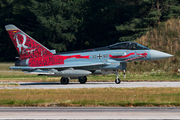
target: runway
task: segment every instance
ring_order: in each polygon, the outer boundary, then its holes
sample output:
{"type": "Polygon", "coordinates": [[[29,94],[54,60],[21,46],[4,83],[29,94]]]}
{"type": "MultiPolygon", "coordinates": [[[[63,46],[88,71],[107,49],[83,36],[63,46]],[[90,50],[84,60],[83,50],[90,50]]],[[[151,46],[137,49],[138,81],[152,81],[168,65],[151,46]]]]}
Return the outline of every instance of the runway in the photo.
{"type": "Polygon", "coordinates": [[[21,86],[10,86],[0,87],[0,89],[61,89],[78,88],[130,88],[147,87],[180,87],[180,82],[123,82],[120,84],[116,84],[113,82],[88,82],[85,84],[81,84],[78,82],[72,82],[66,85],[62,85],[61,83],[57,82],[19,82],[18,84],[21,86]]]}
{"type": "Polygon", "coordinates": [[[13,108],[0,107],[0,119],[10,119],[14,118],[19,119],[148,119],[179,119],[180,117],[180,108],[153,108],[149,107],[145,108],[137,107],[137,108],[117,107],[67,107],[53,108],[33,107],[11,107],[13,108]]]}

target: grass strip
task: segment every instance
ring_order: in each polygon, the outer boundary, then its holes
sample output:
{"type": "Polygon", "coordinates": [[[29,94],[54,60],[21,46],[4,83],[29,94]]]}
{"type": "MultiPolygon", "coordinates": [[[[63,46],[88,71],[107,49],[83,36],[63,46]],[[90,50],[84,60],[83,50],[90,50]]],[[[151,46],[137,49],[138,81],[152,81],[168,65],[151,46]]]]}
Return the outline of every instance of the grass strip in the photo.
{"type": "Polygon", "coordinates": [[[48,89],[50,90],[42,89],[27,89],[23,90],[17,89],[4,89],[0,90],[0,106],[46,106],[44,107],[53,106],[180,106],[180,88],[96,88],[88,89],[84,88],[82,89],[48,89]]]}
{"type": "Polygon", "coordinates": [[[8,87],[21,86],[17,83],[5,83],[1,82],[3,83],[0,82],[0,87],[8,87]]]}

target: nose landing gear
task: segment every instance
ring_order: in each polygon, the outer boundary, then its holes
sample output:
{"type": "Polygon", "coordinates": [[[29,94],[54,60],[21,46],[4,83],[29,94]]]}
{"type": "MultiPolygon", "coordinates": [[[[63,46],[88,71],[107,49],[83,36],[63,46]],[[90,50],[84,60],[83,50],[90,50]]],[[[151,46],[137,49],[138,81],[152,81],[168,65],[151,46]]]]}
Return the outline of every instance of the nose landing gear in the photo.
{"type": "Polygon", "coordinates": [[[120,84],[121,82],[121,81],[118,77],[115,81],[116,84],[120,84]]]}
{"type": "Polygon", "coordinates": [[[116,74],[117,78],[115,79],[115,83],[118,84],[122,83],[121,82],[120,78],[119,80],[118,70],[116,70],[116,74]]]}

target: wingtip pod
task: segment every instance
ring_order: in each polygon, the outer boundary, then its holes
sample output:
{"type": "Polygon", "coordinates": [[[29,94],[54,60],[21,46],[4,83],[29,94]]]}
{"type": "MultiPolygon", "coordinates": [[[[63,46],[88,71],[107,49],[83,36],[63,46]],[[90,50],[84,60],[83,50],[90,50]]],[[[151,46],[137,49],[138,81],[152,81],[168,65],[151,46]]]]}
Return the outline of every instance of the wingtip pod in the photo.
{"type": "Polygon", "coordinates": [[[50,51],[50,50],[45,47],[35,40],[21,30],[14,25],[12,24],[8,24],[10,25],[6,25],[5,28],[7,31],[12,41],[20,56],[19,59],[21,60],[31,58],[46,56],[53,55],[50,51]]]}

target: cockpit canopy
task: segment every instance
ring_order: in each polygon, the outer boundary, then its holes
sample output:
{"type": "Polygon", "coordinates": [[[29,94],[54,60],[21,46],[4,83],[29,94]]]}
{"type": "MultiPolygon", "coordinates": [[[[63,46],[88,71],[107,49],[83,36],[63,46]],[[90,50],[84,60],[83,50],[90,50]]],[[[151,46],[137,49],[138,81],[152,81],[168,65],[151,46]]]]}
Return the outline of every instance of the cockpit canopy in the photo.
{"type": "Polygon", "coordinates": [[[120,42],[122,43],[117,43],[109,46],[110,49],[123,49],[136,50],[148,50],[150,49],[146,47],[137,43],[133,42],[120,42]]]}

